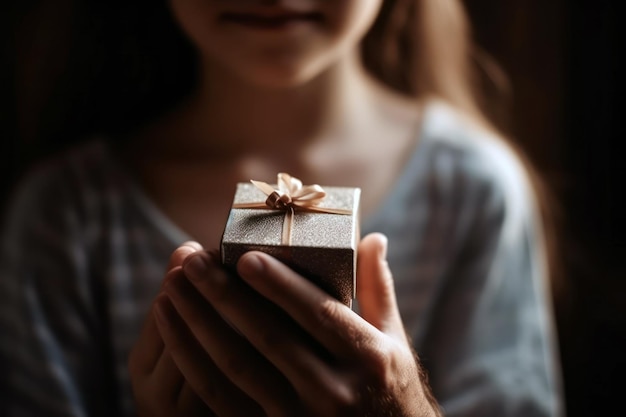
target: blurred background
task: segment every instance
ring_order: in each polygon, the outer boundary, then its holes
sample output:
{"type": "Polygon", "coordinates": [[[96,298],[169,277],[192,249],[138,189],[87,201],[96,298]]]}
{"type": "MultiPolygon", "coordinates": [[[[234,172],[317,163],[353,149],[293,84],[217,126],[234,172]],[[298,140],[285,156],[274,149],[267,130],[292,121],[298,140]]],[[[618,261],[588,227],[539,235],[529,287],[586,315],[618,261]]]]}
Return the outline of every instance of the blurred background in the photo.
{"type": "MultiPolygon", "coordinates": [[[[499,77],[497,70],[491,74],[500,84],[503,104],[494,112],[500,128],[509,133],[535,164],[552,192],[559,247],[560,290],[555,298],[568,416],[579,417],[621,414],[619,383],[626,371],[626,229],[625,198],[626,162],[617,151],[618,75],[624,73],[617,57],[623,50],[617,10],[609,0],[584,1],[580,0],[464,0],[481,53],[494,59],[507,78],[499,77]]],[[[74,0],[15,0],[2,3],[0,14],[0,162],[3,174],[0,178],[0,194],[3,203],[15,181],[32,159],[63,145],[89,126],[92,120],[75,120],[70,129],[55,122],[67,109],[48,106],[51,97],[55,97],[59,80],[70,82],[63,74],[67,65],[74,0]],[[50,137],[55,138],[48,146],[35,145],[50,137]]]]}

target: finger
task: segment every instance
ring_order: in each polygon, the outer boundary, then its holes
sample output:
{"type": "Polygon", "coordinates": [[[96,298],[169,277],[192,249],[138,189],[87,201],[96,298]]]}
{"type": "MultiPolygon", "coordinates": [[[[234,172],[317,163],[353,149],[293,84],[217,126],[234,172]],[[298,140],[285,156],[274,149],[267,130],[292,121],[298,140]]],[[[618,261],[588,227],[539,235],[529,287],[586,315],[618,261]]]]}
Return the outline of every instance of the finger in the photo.
{"type": "MultiPolygon", "coordinates": [[[[165,348],[163,340],[161,338],[161,353],[150,375],[151,386],[151,390],[154,396],[168,404],[172,404],[176,402],[180,395],[180,393],[184,386],[185,382],[181,372],[178,368],[171,355],[165,348]]],[[[161,295],[156,303],[160,303],[162,298],[167,298],[165,295],[161,295]]],[[[155,327],[157,326],[155,319],[155,327]]]]}
{"type": "Polygon", "coordinates": [[[335,357],[348,358],[357,356],[373,344],[377,344],[376,339],[379,331],[360,317],[352,310],[322,290],[310,281],[304,278],[276,259],[266,254],[259,252],[249,252],[242,256],[238,264],[238,272],[245,281],[258,292],[281,308],[311,335],[332,353],[335,357]]]}
{"type": "MultiPolygon", "coordinates": [[[[154,318],[154,307],[158,296],[151,306],[143,325],[139,336],[128,357],[128,367],[132,382],[135,395],[144,397],[147,391],[149,398],[146,399],[147,403],[153,402],[155,397],[164,400],[169,404],[174,403],[180,390],[184,383],[182,376],[170,356],[164,350],[164,344],[154,318]]],[[[178,274],[183,274],[180,265],[189,254],[202,248],[197,242],[186,242],[172,253],[166,275],[163,281],[162,286],[178,274]]]]}
{"type": "Polygon", "coordinates": [[[155,307],[155,314],[157,325],[165,343],[166,349],[189,385],[200,398],[212,409],[214,413],[222,417],[239,416],[243,415],[250,416],[264,415],[258,405],[228,380],[215,365],[187,328],[184,322],[179,316],[168,297],[162,297],[155,307]]]}
{"type": "Polygon", "coordinates": [[[327,385],[330,379],[329,367],[319,355],[320,348],[317,343],[278,308],[253,290],[236,277],[227,275],[225,271],[217,266],[204,254],[199,253],[191,256],[185,261],[183,268],[186,275],[200,294],[211,303],[213,307],[227,322],[232,324],[253,346],[287,378],[300,394],[319,385],[327,385]]]}
{"type": "MultiPolygon", "coordinates": [[[[140,334],[129,356],[129,361],[128,365],[131,373],[146,375],[152,373],[162,354],[164,345],[155,322],[153,312],[156,300],[152,304],[150,311],[145,321],[140,334]]],[[[182,268],[180,266],[170,270],[166,275],[163,281],[163,285],[176,276],[183,276],[182,268]]]]}
{"type": "Polygon", "coordinates": [[[393,280],[386,258],[388,240],[383,234],[373,233],[363,238],[358,247],[357,277],[357,297],[362,317],[383,332],[404,338],[405,334],[397,305],[393,280]]]}
{"type": "Polygon", "coordinates": [[[224,375],[244,392],[258,403],[271,415],[271,410],[285,410],[290,408],[295,396],[290,385],[281,374],[220,316],[187,279],[172,280],[166,287],[166,291],[176,310],[194,336],[224,375]]]}
{"type": "Polygon", "coordinates": [[[170,257],[166,272],[168,272],[173,268],[178,266],[182,266],[183,260],[192,253],[203,250],[203,247],[198,242],[192,241],[187,241],[182,244],[177,248],[173,252],[170,257]]]}
{"type": "MultiPolygon", "coordinates": [[[[156,365],[162,354],[164,345],[157,329],[152,310],[155,303],[153,303],[150,312],[147,317],[137,342],[129,356],[129,366],[135,372],[146,374],[153,372],[156,365]]],[[[187,241],[174,250],[170,258],[166,274],[161,285],[161,289],[169,280],[178,275],[182,275],[181,265],[186,257],[195,252],[203,249],[199,243],[192,241],[187,241]]]]}

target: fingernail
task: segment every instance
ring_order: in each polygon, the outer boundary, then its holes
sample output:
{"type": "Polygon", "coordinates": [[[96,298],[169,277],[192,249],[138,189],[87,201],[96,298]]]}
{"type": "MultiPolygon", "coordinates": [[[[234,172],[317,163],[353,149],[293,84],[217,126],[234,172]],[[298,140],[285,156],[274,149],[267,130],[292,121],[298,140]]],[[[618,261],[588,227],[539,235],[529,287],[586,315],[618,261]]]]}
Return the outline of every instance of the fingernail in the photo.
{"type": "Polygon", "coordinates": [[[206,252],[196,252],[188,257],[183,264],[183,269],[187,277],[192,280],[198,280],[202,279],[207,276],[211,263],[211,259],[206,252]]]}
{"type": "Polygon", "coordinates": [[[198,251],[203,250],[203,248],[201,244],[195,241],[187,241],[180,245],[181,246],[189,247],[191,248],[196,250],[194,251],[198,251]]]}
{"type": "Polygon", "coordinates": [[[264,268],[265,268],[263,262],[257,254],[252,253],[248,253],[243,255],[238,262],[237,269],[240,275],[245,278],[251,278],[263,272],[264,268]]]}

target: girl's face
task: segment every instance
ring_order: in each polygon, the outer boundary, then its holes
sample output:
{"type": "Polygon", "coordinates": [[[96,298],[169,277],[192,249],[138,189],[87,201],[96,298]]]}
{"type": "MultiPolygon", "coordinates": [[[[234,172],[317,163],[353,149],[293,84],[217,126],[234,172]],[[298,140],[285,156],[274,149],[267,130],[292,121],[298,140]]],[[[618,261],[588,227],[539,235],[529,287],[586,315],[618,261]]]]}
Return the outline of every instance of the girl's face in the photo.
{"type": "Polygon", "coordinates": [[[358,45],[377,15],[383,0],[169,0],[173,13],[183,30],[198,49],[202,61],[215,70],[235,74],[247,81],[260,86],[281,87],[298,85],[311,79],[356,51],[358,45]]]}

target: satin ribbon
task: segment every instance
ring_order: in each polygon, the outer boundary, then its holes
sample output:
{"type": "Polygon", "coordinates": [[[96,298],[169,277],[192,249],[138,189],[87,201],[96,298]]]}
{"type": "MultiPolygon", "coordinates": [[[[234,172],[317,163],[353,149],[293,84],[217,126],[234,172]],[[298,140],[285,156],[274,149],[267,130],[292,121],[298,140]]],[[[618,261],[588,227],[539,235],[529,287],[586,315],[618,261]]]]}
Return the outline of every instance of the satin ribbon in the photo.
{"type": "Polygon", "coordinates": [[[300,180],[285,173],[279,173],[277,183],[278,189],[267,183],[259,181],[251,180],[252,184],[268,196],[265,202],[243,203],[235,203],[232,208],[243,209],[268,209],[285,211],[282,230],[282,244],[290,246],[292,242],[292,233],[295,211],[299,211],[332,214],[342,214],[340,215],[352,214],[352,210],[346,209],[325,208],[317,206],[324,200],[326,193],[322,187],[316,184],[303,186],[300,180]]]}

